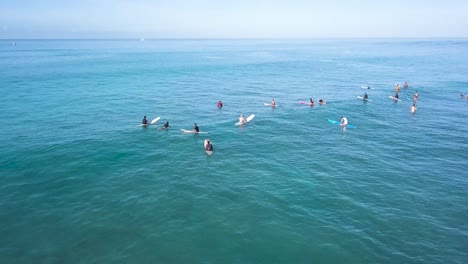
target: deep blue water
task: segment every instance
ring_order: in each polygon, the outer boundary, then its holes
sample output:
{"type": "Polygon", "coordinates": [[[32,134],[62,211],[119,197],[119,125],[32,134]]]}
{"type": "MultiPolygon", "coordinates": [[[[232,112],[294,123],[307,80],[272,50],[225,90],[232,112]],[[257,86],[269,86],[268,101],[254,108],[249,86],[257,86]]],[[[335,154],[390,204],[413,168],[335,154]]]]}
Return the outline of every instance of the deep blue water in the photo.
{"type": "Polygon", "coordinates": [[[468,263],[468,182],[466,168],[468,161],[468,100],[460,98],[459,93],[468,93],[468,39],[406,39],[334,40],[40,40],[0,41],[0,258],[0,263],[468,263]],[[338,120],[344,115],[356,128],[343,131],[326,119],[338,120]],[[409,88],[400,90],[401,102],[395,103],[387,97],[394,95],[393,85],[409,82],[409,88]],[[310,107],[298,104],[312,97],[326,99],[327,105],[310,107]],[[234,126],[240,113],[246,115],[257,114],[252,122],[242,127],[234,126]],[[144,114],[150,119],[162,116],[156,126],[138,126],[144,114]],[[192,129],[194,121],[207,135],[182,134],[180,129],[192,129]],[[212,139],[215,151],[208,157],[203,150],[204,138],[212,139]],[[419,94],[416,113],[410,115],[411,97],[416,90],[419,94]],[[273,109],[262,105],[274,98],[279,106],[273,109]],[[173,126],[167,131],[157,130],[167,120],[173,126]],[[365,92],[372,101],[364,102],[355,98],[365,92]],[[224,108],[216,109],[217,100],[223,100],[224,108]],[[365,84],[376,89],[360,89],[365,84]]]}

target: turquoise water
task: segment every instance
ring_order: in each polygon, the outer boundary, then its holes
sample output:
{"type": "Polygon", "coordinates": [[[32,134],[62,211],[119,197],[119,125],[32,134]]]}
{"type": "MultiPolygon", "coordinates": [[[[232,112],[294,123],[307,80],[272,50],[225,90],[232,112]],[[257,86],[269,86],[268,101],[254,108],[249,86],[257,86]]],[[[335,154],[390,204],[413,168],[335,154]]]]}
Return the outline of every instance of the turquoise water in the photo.
{"type": "Polygon", "coordinates": [[[367,40],[25,40],[12,47],[7,40],[0,41],[0,110],[0,263],[466,263],[468,239],[468,181],[466,171],[468,156],[468,101],[461,98],[458,93],[468,93],[468,39],[385,40],[367,40]],[[150,119],[161,116],[158,126],[169,120],[173,128],[166,131],[138,126],[144,114],[150,119]],[[339,120],[343,114],[357,127],[344,132],[326,119],[339,120]],[[401,102],[395,103],[387,97],[394,95],[393,86],[405,81],[411,86],[400,91],[401,102]],[[256,114],[252,122],[242,127],[234,126],[240,113],[246,115],[256,114]],[[311,107],[298,104],[311,98],[325,98],[327,105],[311,107]],[[418,110],[413,116],[409,112],[412,95],[417,90],[419,94],[418,110]],[[208,157],[203,150],[204,138],[211,138],[215,151],[208,157]],[[194,121],[206,135],[183,134],[179,129],[192,129],[194,121]],[[278,102],[276,110],[262,105],[273,98],[278,102]],[[365,103],[355,97],[367,93],[372,101],[365,103]],[[217,100],[223,100],[224,108],[216,109],[217,100]],[[372,90],[360,89],[364,85],[373,86],[372,90]]]}

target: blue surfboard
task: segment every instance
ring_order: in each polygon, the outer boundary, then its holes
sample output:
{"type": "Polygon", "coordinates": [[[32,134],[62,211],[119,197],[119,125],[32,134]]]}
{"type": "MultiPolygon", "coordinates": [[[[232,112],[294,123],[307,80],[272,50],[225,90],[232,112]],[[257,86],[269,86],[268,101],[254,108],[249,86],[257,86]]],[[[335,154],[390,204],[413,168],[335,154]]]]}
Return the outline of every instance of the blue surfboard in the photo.
{"type": "MultiPolygon", "coordinates": [[[[334,120],[328,119],[328,123],[329,122],[333,124],[341,125],[341,122],[340,121],[336,121],[334,120]]],[[[356,126],[349,124],[348,123],[346,127],[349,128],[356,128],[356,126]]]]}

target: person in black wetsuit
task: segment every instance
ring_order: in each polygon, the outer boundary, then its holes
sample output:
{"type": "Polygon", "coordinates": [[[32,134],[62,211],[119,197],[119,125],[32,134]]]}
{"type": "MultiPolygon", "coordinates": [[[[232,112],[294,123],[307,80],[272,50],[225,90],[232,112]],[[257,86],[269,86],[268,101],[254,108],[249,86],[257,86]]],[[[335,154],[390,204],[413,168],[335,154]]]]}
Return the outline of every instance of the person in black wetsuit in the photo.
{"type": "Polygon", "coordinates": [[[199,128],[195,122],[194,125],[193,131],[197,133],[199,132],[199,128]]]}
{"type": "Polygon", "coordinates": [[[397,92],[394,97],[394,98],[399,99],[399,96],[397,92]]]}
{"type": "Polygon", "coordinates": [[[163,125],[163,129],[168,129],[170,125],[168,121],[163,125]]]}
{"type": "Polygon", "coordinates": [[[364,95],[364,99],[366,99],[367,101],[368,97],[367,93],[366,92],[364,95]]]}
{"type": "Polygon", "coordinates": [[[147,119],[145,115],[142,121],[142,124],[146,125],[150,124],[149,123],[147,119]]]}

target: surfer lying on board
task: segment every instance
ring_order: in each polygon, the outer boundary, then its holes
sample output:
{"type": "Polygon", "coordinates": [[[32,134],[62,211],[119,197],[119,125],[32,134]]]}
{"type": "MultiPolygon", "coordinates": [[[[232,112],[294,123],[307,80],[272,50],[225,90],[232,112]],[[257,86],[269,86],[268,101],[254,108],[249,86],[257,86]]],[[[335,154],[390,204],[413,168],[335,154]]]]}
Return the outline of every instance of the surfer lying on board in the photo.
{"type": "Polygon", "coordinates": [[[207,145],[206,143],[205,150],[208,151],[213,151],[213,146],[210,141],[211,140],[206,139],[207,145]]]}
{"type": "Polygon", "coordinates": [[[320,99],[318,100],[319,104],[323,105],[326,104],[326,101],[322,100],[324,99],[320,99]]]}
{"type": "Polygon", "coordinates": [[[147,119],[145,115],[142,121],[142,124],[146,125],[150,124],[149,123],[147,119]]]}

